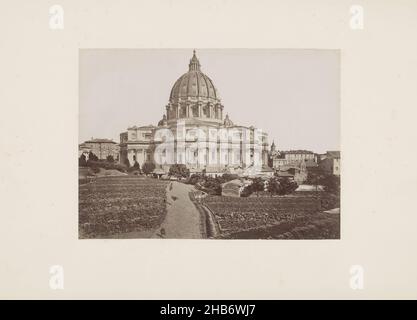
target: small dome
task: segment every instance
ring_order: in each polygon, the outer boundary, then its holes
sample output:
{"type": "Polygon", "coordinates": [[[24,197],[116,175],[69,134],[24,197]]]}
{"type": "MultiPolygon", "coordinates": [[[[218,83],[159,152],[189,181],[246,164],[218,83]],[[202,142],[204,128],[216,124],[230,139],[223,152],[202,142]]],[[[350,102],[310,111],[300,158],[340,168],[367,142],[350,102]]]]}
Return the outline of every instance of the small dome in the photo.
{"type": "Polygon", "coordinates": [[[167,118],[165,114],[164,114],[162,119],[158,122],[158,126],[166,126],[167,124],[167,118]]]}
{"type": "Polygon", "coordinates": [[[215,102],[219,102],[220,100],[217,90],[214,85],[211,79],[200,70],[200,64],[198,59],[194,50],[193,56],[190,61],[189,66],[189,71],[180,77],[175,83],[171,91],[169,102],[174,103],[178,101],[178,99],[188,100],[189,99],[194,100],[198,100],[215,102]]]}
{"type": "Polygon", "coordinates": [[[224,126],[229,127],[234,126],[234,124],[230,119],[227,113],[226,116],[224,120],[224,126]]]}

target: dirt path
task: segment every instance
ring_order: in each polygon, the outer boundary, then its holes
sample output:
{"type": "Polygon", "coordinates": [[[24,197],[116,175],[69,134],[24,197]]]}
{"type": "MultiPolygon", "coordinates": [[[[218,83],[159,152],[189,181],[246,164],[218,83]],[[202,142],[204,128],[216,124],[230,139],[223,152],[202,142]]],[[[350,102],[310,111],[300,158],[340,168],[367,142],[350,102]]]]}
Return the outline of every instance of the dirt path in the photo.
{"type": "Polygon", "coordinates": [[[159,230],[155,233],[154,237],[161,238],[197,239],[201,239],[202,237],[200,226],[200,214],[199,212],[189,197],[189,192],[193,190],[193,186],[177,182],[172,182],[172,188],[168,185],[167,194],[167,215],[159,230]]]}

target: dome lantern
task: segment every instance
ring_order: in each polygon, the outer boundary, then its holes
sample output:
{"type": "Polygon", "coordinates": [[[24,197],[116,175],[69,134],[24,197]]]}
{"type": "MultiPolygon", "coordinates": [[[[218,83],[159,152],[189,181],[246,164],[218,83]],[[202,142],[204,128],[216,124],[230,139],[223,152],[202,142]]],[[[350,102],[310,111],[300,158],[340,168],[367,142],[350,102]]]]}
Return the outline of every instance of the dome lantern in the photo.
{"type": "Polygon", "coordinates": [[[199,61],[197,57],[196,56],[196,52],[197,51],[193,50],[193,56],[190,61],[189,66],[189,71],[200,71],[200,66],[201,66],[199,61]]]}

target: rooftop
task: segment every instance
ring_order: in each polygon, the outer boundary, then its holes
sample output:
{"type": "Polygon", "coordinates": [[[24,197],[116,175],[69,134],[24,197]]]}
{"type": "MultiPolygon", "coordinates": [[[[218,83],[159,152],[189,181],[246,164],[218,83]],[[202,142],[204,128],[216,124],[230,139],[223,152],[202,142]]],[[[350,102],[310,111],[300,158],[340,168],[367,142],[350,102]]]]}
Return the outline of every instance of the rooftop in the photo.
{"type": "Polygon", "coordinates": [[[139,127],[135,125],[135,126],[128,127],[128,129],[152,129],[157,128],[154,125],[150,124],[149,125],[141,126],[139,127]]]}
{"type": "Polygon", "coordinates": [[[287,151],[280,151],[281,153],[286,154],[313,154],[313,152],[308,150],[289,150],[287,151]]]}
{"type": "Polygon", "coordinates": [[[84,142],[85,143],[111,143],[115,144],[117,143],[110,139],[98,138],[93,139],[93,138],[89,140],[84,142]]]}
{"type": "Polygon", "coordinates": [[[340,151],[327,151],[326,154],[327,156],[335,158],[340,158],[340,151]]]}

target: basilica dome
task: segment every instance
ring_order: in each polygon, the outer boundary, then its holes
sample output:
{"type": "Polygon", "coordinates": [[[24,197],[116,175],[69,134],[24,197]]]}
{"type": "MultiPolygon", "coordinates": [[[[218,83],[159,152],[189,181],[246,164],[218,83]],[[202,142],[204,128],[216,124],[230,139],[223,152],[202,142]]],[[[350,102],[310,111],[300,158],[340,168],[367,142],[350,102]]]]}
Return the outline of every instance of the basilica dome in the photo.
{"type": "Polygon", "coordinates": [[[190,61],[189,66],[189,71],[180,77],[175,83],[171,91],[170,96],[170,102],[173,103],[177,102],[180,100],[197,100],[211,102],[216,103],[220,101],[218,93],[211,79],[200,70],[200,64],[197,58],[194,50],[193,56],[190,61]]]}

